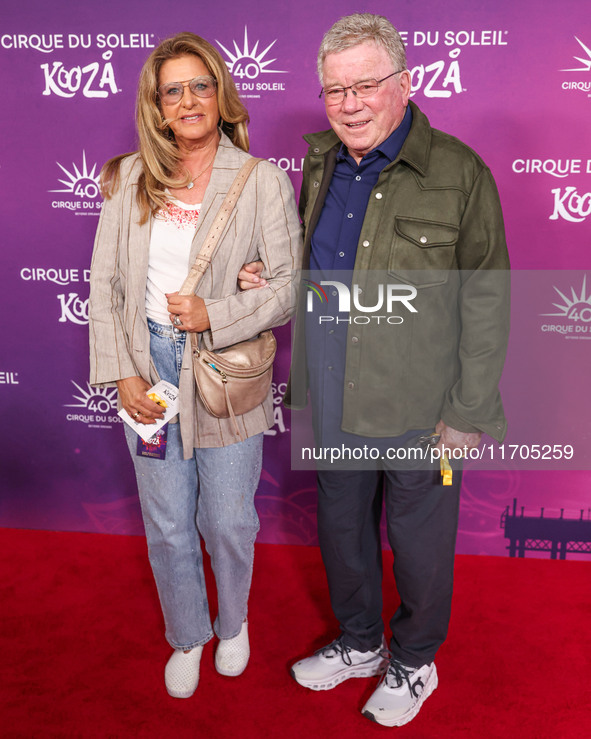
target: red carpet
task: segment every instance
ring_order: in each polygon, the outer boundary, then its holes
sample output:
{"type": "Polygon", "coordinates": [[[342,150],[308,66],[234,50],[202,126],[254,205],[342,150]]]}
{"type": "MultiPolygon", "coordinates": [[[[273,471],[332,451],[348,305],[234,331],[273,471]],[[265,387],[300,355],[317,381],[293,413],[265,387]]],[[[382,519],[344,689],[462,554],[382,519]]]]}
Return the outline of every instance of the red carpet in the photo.
{"type": "MultiPolygon", "coordinates": [[[[288,675],[289,663],[328,642],[335,634],[317,548],[258,545],[250,609],[251,663],[242,677],[219,677],[213,666],[213,643],[205,647],[198,692],[189,700],[175,700],[165,693],[162,671],[170,651],[162,636],[161,616],[142,538],[0,529],[0,737],[98,737],[292,739],[380,737],[485,737],[574,739],[591,736],[591,563],[463,556],[457,557],[455,601],[449,638],[437,657],[440,685],[413,722],[396,730],[372,724],[358,713],[375,683],[371,680],[351,680],[331,691],[315,693],[298,686],[288,675]]],[[[384,605],[389,614],[396,604],[393,592],[384,605]]],[[[387,568],[392,556],[385,554],[387,568]]]]}

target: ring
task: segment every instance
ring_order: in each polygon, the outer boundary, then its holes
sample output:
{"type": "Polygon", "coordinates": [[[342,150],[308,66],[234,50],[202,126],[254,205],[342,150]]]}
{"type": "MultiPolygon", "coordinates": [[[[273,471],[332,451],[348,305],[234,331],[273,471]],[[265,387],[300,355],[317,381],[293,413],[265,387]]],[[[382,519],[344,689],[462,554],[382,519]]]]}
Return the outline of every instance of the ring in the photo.
{"type": "Polygon", "coordinates": [[[181,326],[183,325],[181,320],[179,316],[177,314],[173,320],[173,324],[176,326],[181,326]]]}
{"type": "Polygon", "coordinates": [[[131,416],[133,419],[137,419],[141,414],[139,411],[135,411],[137,412],[135,413],[131,416]]]}

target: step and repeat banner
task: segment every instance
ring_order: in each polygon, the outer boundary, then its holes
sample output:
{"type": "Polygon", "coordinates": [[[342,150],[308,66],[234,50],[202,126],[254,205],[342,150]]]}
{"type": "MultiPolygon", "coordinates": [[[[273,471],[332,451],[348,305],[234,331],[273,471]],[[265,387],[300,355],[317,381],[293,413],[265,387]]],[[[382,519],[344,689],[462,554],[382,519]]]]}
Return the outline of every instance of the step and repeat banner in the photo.
{"type": "MultiPolygon", "coordinates": [[[[135,149],[134,106],[139,67],[159,41],[180,31],[192,31],[209,40],[222,53],[250,114],[251,153],[271,160],[289,174],[298,193],[306,147],[302,134],[328,128],[316,73],[316,53],[323,34],[339,16],[360,10],[359,3],[303,1],[285,6],[266,0],[255,4],[138,0],[67,3],[25,0],[3,10],[0,22],[2,243],[1,251],[0,400],[4,418],[0,462],[0,526],[133,534],[143,533],[135,484],[112,388],[94,389],[88,383],[88,280],[93,239],[102,204],[97,181],[102,164],[114,155],[135,149]]],[[[510,430],[503,446],[486,439],[481,459],[467,462],[457,551],[464,553],[515,554],[515,525],[533,521],[517,550],[555,556],[558,538],[567,558],[585,558],[590,550],[591,448],[589,378],[591,374],[591,16],[585,1],[526,0],[489,3],[425,0],[421,2],[369,2],[361,9],[386,15],[400,31],[406,44],[415,101],[434,125],[472,146],[491,168],[500,190],[513,269],[512,333],[502,388],[510,430]]],[[[292,470],[290,452],[291,415],[280,404],[289,369],[289,327],[276,331],[280,345],[274,382],[275,424],[266,435],[264,469],[258,494],[262,542],[315,544],[315,484],[312,470],[292,470]]]]}

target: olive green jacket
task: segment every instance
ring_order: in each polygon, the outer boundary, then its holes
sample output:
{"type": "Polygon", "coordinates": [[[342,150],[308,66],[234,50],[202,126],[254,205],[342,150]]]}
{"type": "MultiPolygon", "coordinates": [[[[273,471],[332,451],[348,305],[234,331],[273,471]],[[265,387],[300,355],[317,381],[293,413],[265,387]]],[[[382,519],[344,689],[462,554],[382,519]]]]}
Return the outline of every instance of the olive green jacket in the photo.
{"type": "MultiPolygon", "coordinates": [[[[509,263],[499,196],[490,171],[477,154],[457,139],[431,127],[427,118],[412,101],[413,125],[396,160],[384,168],[370,197],[357,249],[352,283],[359,285],[369,297],[377,282],[412,285],[416,288],[415,314],[399,303],[393,310],[403,319],[399,324],[377,323],[375,317],[356,319],[360,312],[352,309],[347,341],[342,430],[369,437],[389,437],[411,430],[434,427],[440,419],[455,429],[466,432],[483,431],[499,441],[505,437],[506,423],[498,387],[506,351],[509,327],[509,263]]],[[[311,145],[304,162],[300,209],[305,231],[303,270],[309,267],[311,237],[316,227],[334,170],[340,140],[331,130],[303,137],[311,145]]],[[[306,406],[307,380],[304,331],[305,290],[300,295],[290,381],[285,399],[287,407],[300,408],[306,406]]]]}

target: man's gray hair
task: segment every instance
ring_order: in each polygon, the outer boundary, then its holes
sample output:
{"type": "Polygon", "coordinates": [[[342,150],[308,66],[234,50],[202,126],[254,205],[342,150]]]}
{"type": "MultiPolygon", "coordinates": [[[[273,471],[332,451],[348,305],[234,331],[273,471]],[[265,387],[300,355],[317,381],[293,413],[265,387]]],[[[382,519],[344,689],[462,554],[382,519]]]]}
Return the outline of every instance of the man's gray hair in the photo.
{"type": "Polygon", "coordinates": [[[395,71],[406,69],[406,55],[404,45],[398,32],[386,17],[368,13],[359,13],[342,17],[327,31],[322,40],[318,53],[317,64],[318,74],[321,85],[323,84],[322,72],[325,59],[328,54],[340,52],[368,41],[373,42],[377,45],[383,47],[391,58],[395,71]]]}

